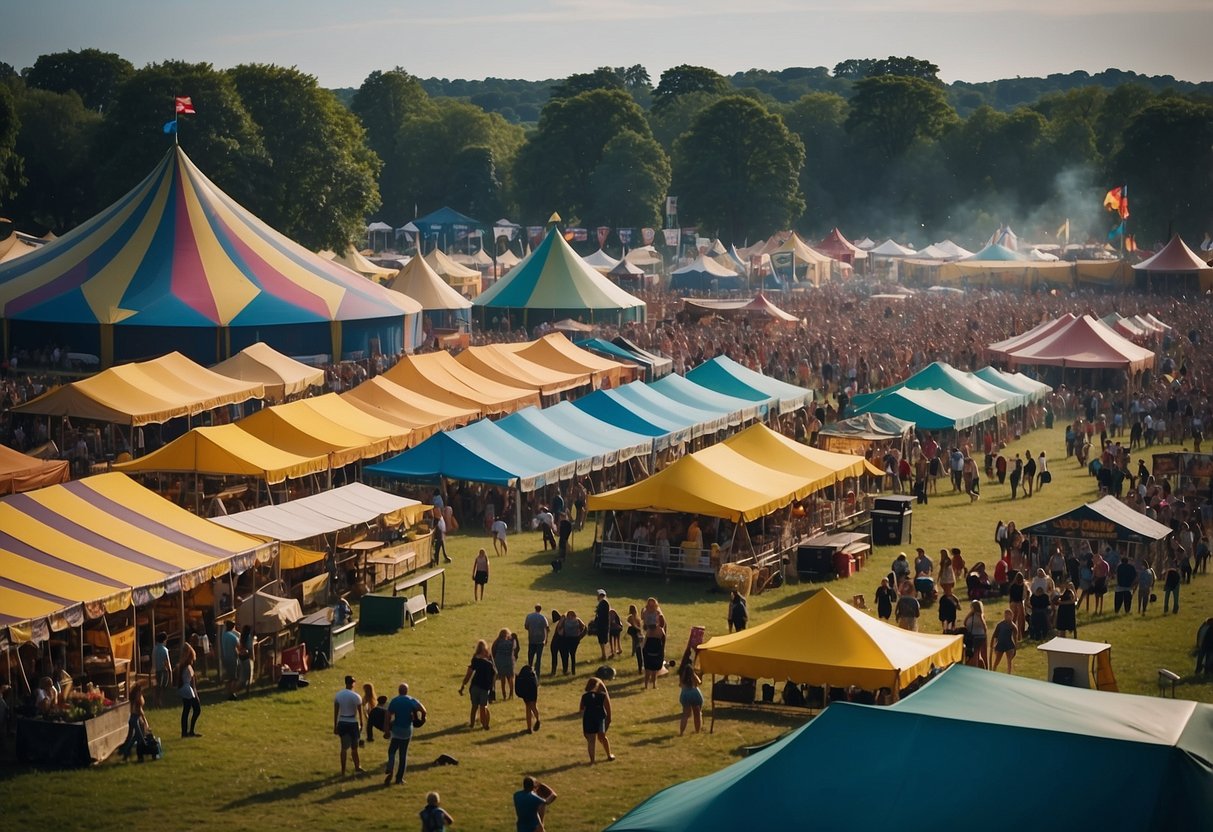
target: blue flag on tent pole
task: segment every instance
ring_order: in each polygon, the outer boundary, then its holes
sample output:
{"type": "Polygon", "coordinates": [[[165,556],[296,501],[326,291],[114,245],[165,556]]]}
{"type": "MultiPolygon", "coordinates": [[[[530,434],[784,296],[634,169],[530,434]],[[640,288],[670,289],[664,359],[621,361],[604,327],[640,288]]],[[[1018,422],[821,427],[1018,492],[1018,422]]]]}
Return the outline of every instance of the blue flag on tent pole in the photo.
{"type": "Polygon", "coordinates": [[[1107,238],[1110,242],[1125,234],[1125,223],[1123,220],[1120,224],[1109,231],[1107,238]]]}
{"type": "Polygon", "coordinates": [[[165,123],[162,129],[165,134],[176,134],[178,124],[176,118],[165,123]]]}

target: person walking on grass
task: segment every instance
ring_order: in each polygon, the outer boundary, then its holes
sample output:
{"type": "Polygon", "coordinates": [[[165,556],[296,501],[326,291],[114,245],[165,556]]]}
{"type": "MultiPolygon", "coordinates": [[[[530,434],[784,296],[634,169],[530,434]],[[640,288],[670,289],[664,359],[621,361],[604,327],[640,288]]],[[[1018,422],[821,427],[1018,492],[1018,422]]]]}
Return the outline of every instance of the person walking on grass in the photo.
{"type": "Polygon", "coordinates": [[[514,692],[515,665],[520,649],[518,637],[507,628],[502,628],[490,648],[491,656],[501,688],[501,701],[511,698],[514,692]]]}
{"type": "Polygon", "coordinates": [[[529,664],[523,666],[516,676],[514,689],[517,696],[523,700],[525,708],[525,715],[528,733],[533,733],[539,730],[540,724],[540,717],[537,705],[537,701],[539,690],[539,681],[537,672],[529,664]]]}
{"type": "Polygon", "coordinates": [[[680,728],[679,735],[683,737],[689,720],[693,720],[694,729],[695,733],[700,733],[702,726],[702,710],[704,702],[703,694],[700,689],[701,679],[694,669],[694,662],[689,648],[683,657],[679,673],[679,683],[680,687],[679,702],[683,709],[680,721],[680,728]]]}
{"type": "Polygon", "coordinates": [[[392,699],[388,705],[384,738],[390,740],[385,771],[384,785],[388,785],[393,780],[393,767],[395,763],[395,784],[402,784],[405,778],[407,763],[407,754],[414,728],[418,722],[424,722],[427,711],[421,702],[408,695],[409,687],[407,683],[401,682],[398,687],[398,695],[392,699]]]}
{"type": "Polygon", "coordinates": [[[607,733],[612,719],[610,697],[604,682],[596,677],[591,677],[587,682],[580,704],[580,709],[583,725],[583,733],[587,741],[587,747],[590,766],[595,764],[596,744],[601,744],[608,761],[615,761],[615,757],[611,752],[607,733]]]}
{"type": "Polygon", "coordinates": [[[340,739],[340,752],[341,772],[344,777],[347,769],[347,754],[352,756],[355,773],[365,773],[360,764],[359,751],[359,741],[362,735],[363,719],[362,697],[354,690],[355,678],[348,674],[344,679],[345,687],[337,692],[334,698],[333,711],[334,726],[333,733],[340,739]]]}
{"type": "Polygon", "coordinates": [[[555,792],[539,783],[532,776],[524,776],[522,783],[522,788],[512,796],[516,815],[516,832],[546,832],[544,824],[544,811],[557,797],[555,792]],[[543,797],[536,792],[543,791],[543,797]]]}
{"type": "Polygon", "coordinates": [[[499,556],[508,555],[508,548],[507,537],[508,527],[505,521],[500,518],[496,518],[491,525],[491,532],[495,553],[499,556]]]}
{"type": "Polygon", "coordinates": [[[995,626],[993,634],[994,661],[991,669],[996,671],[1005,655],[1007,662],[1007,674],[1013,674],[1013,661],[1017,651],[1018,631],[1011,610],[1007,608],[1004,612],[1004,618],[995,626]]]}
{"type": "Polygon", "coordinates": [[[492,692],[496,674],[487,642],[482,639],[477,642],[474,652],[459,690],[461,697],[470,682],[469,696],[471,704],[469,720],[469,727],[474,729],[478,716],[483,729],[488,730],[490,726],[489,697],[492,692]]]}
{"type": "MultiPolygon", "coordinates": [[[[527,634],[528,642],[528,652],[527,665],[533,667],[536,674],[541,674],[542,657],[545,645],[549,637],[550,627],[547,617],[543,612],[541,604],[535,604],[533,612],[527,615],[524,621],[524,630],[527,634]]],[[[553,671],[556,665],[553,661],[553,671]]]]}
{"type": "Polygon", "coordinates": [[[475,559],[472,568],[473,586],[473,595],[474,601],[479,601],[483,600],[485,587],[489,579],[489,560],[485,549],[481,547],[475,559]]]}
{"type": "Polygon", "coordinates": [[[917,632],[919,625],[918,621],[921,609],[918,600],[910,594],[899,596],[896,607],[896,617],[898,626],[902,629],[917,632]]]}
{"type": "Polygon", "coordinates": [[[594,618],[595,635],[600,646],[602,662],[607,660],[607,645],[609,641],[610,617],[610,606],[605,589],[598,589],[597,594],[597,603],[594,618]]]}
{"type": "Polygon", "coordinates": [[[182,702],[181,725],[181,734],[182,738],[202,736],[195,731],[197,721],[201,712],[201,706],[196,684],[196,674],[193,666],[196,659],[196,653],[191,644],[187,643],[182,646],[182,651],[179,661],[179,681],[178,692],[182,702]]]}

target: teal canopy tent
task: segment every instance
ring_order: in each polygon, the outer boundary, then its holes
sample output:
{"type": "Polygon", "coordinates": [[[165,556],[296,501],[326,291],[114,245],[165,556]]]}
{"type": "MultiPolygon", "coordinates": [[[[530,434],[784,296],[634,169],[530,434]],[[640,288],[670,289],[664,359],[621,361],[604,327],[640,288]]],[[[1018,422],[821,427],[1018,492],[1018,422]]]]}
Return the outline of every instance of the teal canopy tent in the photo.
{"type": "Polygon", "coordinates": [[[780,415],[812,404],[814,397],[813,391],[772,378],[752,370],[725,356],[717,356],[686,373],[686,378],[700,385],[724,394],[767,404],[776,408],[780,415]]]}
{"type": "Polygon", "coordinates": [[[948,669],[915,693],[886,708],[834,702],[816,719],[753,755],[705,777],[679,783],[652,796],[607,828],[607,832],[733,832],[740,829],[843,830],[887,825],[903,832],[934,832],[949,825],[927,803],[894,806],[880,796],[917,772],[952,772],[950,782],[972,785],[950,790],[946,818],[977,818],[986,832],[1020,832],[1025,829],[1097,829],[1123,832],[1213,829],[1213,705],[1072,688],[958,665],[948,669]],[[1071,797],[1044,802],[1013,796],[1012,773],[1047,771],[1059,776],[1058,786],[1071,797]],[[965,761],[990,757],[995,760],[983,775],[965,761]],[[991,804],[991,787],[999,797],[991,804]]]}

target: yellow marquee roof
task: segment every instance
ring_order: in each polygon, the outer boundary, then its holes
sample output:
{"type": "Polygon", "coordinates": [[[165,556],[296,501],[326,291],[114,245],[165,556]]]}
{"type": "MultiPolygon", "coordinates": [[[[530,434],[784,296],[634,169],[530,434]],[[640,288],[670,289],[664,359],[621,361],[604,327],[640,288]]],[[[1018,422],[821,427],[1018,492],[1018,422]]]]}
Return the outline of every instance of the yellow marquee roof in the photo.
{"type": "Polygon", "coordinates": [[[485,377],[459,363],[446,351],[414,355],[406,355],[384,374],[391,381],[445,403],[477,407],[486,415],[514,412],[527,406],[541,406],[538,391],[504,384],[485,377]]]}
{"type": "Polygon", "coordinates": [[[271,401],[282,401],[291,396],[306,392],[311,387],[324,385],[324,371],[295,360],[275,350],[263,342],[258,342],[242,350],[227,360],[213,366],[211,371],[233,379],[254,383],[261,383],[264,387],[265,398],[271,401]]]}
{"type": "Polygon", "coordinates": [[[263,479],[271,485],[289,478],[297,478],[328,470],[329,462],[325,455],[302,456],[277,447],[245,431],[236,424],[196,428],[148,455],[113,466],[123,472],[161,472],[194,473],[228,476],[251,476],[263,479]]]}
{"type": "Polygon", "coordinates": [[[173,418],[200,413],[225,405],[264,397],[264,389],[262,383],[236,380],[208,370],[176,351],[154,360],[125,364],[110,368],[91,377],[56,388],[14,409],[20,413],[78,418],[133,426],[166,422],[173,418]]]}
{"type": "Polygon", "coordinates": [[[453,260],[439,249],[435,248],[423,257],[434,271],[440,276],[447,279],[454,278],[480,278],[480,271],[461,265],[453,260]]]}
{"type": "Polygon", "coordinates": [[[823,588],[798,606],[777,617],[737,633],[712,637],[698,648],[698,662],[705,673],[819,685],[856,686],[870,691],[886,687],[895,691],[928,674],[933,666],[940,669],[962,660],[962,636],[915,633],[890,625],[837,599],[823,588]]]}
{"type": "Polygon", "coordinates": [[[339,395],[346,401],[358,409],[384,420],[412,430],[410,444],[416,444],[438,431],[464,425],[480,416],[480,410],[476,407],[443,402],[402,386],[381,375],[363,382],[351,390],[339,395]]]}
{"type": "Polygon", "coordinates": [[[388,288],[414,299],[426,311],[469,309],[472,305],[471,301],[457,291],[438,274],[424,257],[414,257],[386,284],[388,288]]]}
{"type": "Polygon", "coordinates": [[[366,414],[331,393],[317,399],[305,399],[265,409],[240,421],[239,427],[269,444],[292,453],[307,457],[324,456],[330,458],[332,467],[340,467],[356,461],[381,456],[391,450],[400,450],[407,446],[407,431],[366,414]],[[358,428],[368,428],[365,423],[355,424],[344,416],[335,419],[327,404],[315,405],[321,399],[333,399],[341,402],[343,414],[355,414],[377,422],[371,433],[364,433],[358,428]],[[393,436],[387,432],[389,428],[397,433],[393,436]]]}
{"type": "Polygon", "coordinates": [[[600,387],[605,378],[613,389],[625,381],[622,375],[630,375],[630,370],[622,363],[605,358],[577,346],[561,333],[552,333],[531,342],[500,344],[500,348],[516,352],[531,361],[556,370],[571,373],[590,372],[594,387],[600,387]]]}
{"type": "Polygon", "coordinates": [[[227,573],[234,557],[248,557],[248,568],[257,550],[271,548],[256,539],[219,527],[165,500],[120,473],[109,473],[0,499],[0,603],[0,627],[9,641],[45,640],[49,634],[131,606],[146,604],[163,592],[175,592],[227,573]]]}
{"type": "Polygon", "coordinates": [[[519,352],[503,348],[499,345],[471,346],[456,357],[457,361],[480,375],[503,383],[537,390],[543,395],[552,395],[590,384],[590,372],[565,372],[530,360],[519,352]]]}
{"type": "Polygon", "coordinates": [[[589,497],[590,510],[650,510],[687,512],[745,522],[757,519],[846,477],[862,473],[864,462],[862,457],[824,452],[808,455],[797,446],[759,423],[724,442],[686,456],[659,472],[637,483],[589,497]]]}

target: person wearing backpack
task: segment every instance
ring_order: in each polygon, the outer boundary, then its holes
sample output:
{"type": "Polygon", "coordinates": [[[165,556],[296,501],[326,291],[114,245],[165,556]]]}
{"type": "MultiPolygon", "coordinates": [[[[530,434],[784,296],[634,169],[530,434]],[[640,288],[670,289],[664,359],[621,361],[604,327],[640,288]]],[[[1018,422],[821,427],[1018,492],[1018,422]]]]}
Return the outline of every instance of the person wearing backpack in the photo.
{"type": "Polygon", "coordinates": [[[441,807],[439,793],[432,791],[426,795],[426,805],[419,814],[421,822],[421,832],[442,832],[454,824],[453,818],[441,807]]]}

